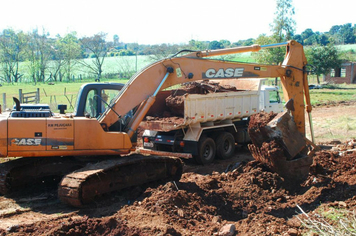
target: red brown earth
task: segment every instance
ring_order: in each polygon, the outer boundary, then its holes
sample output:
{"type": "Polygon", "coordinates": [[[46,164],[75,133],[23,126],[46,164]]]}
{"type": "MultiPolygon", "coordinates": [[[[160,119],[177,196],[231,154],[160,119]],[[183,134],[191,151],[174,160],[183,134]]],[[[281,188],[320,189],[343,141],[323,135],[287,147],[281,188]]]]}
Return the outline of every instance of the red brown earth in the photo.
{"type": "Polygon", "coordinates": [[[238,91],[236,88],[228,85],[221,86],[219,83],[207,82],[189,82],[180,88],[175,90],[167,91],[162,92],[157,95],[155,103],[149,111],[141,124],[142,128],[154,130],[159,128],[161,123],[169,124],[178,126],[184,123],[184,103],[186,94],[203,94],[219,92],[238,91]],[[144,122],[149,121],[149,124],[144,122]]]}
{"type": "MultiPolygon", "coordinates": [[[[316,153],[307,180],[301,184],[292,188],[283,178],[252,159],[250,153],[244,148],[237,149],[234,158],[227,160],[219,160],[212,164],[204,166],[197,165],[192,161],[186,161],[183,175],[180,181],[175,183],[155,183],[126,190],[103,198],[83,209],[77,209],[63,205],[57,198],[55,186],[32,186],[7,196],[0,196],[0,235],[218,235],[219,230],[225,225],[232,224],[236,227],[236,235],[300,235],[308,231],[297,217],[302,217],[298,206],[308,213],[315,211],[320,206],[337,207],[351,211],[356,210],[356,153],[354,143],[346,139],[339,142],[328,142],[316,153]]],[[[327,107],[329,113],[338,105],[327,107]]],[[[324,107],[319,107],[319,113],[323,114],[324,107]]],[[[350,116],[354,110],[350,109],[350,116]]]]}
{"type": "Polygon", "coordinates": [[[202,94],[222,92],[235,91],[238,90],[234,87],[226,85],[222,86],[218,83],[208,82],[199,83],[201,82],[191,82],[184,85],[184,86],[178,89],[172,90],[171,94],[165,99],[166,106],[170,109],[164,112],[158,116],[161,117],[166,117],[175,116],[184,117],[184,100],[186,94],[202,94]]]}

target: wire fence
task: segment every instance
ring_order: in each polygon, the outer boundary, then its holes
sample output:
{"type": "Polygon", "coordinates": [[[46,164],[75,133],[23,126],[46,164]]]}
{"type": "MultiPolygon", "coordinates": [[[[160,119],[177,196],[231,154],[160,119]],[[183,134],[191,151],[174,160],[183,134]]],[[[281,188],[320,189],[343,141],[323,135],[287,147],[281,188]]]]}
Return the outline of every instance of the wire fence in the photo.
{"type": "MultiPolygon", "coordinates": [[[[67,90],[65,87],[63,92],[59,91],[55,94],[49,93],[43,88],[37,88],[35,91],[25,92],[21,89],[19,89],[19,93],[18,98],[21,103],[28,103],[37,104],[41,103],[44,104],[48,104],[52,110],[57,110],[59,104],[64,104],[68,105],[68,111],[74,111],[75,102],[77,97],[77,93],[67,92],[67,90]]],[[[0,94],[0,103],[2,111],[11,110],[15,103],[13,99],[13,95],[5,93],[0,94]]]]}

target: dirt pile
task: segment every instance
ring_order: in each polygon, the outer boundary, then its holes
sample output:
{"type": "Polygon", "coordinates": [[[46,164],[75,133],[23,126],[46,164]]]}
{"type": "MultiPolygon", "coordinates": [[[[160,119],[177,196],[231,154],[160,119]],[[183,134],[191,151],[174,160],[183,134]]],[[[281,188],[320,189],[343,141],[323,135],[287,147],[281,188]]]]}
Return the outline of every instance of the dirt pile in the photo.
{"type": "Polygon", "coordinates": [[[184,96],[187,94],[202,94],[222,92],[237,91],[235,87],[229,86],[222,86],[218,84],[220,83],[206,82],[190,82],[185,84],[183,84],[185,85],[181,88],[174,90],[172,90],[171,95],[166,98],[166,104],[169,108],[172,114],[172,115],[184,117],[184,96]]]}
{"type": "MultiPolygon", "coordinates": [[[[129,194],[135,191],[134,198],[129,198],[133,194],[120,195],[119,198],[125,198],[126,203],[113,213],[99,217],[92,212],[104,211],[99,208],[106,204],[113,207],[117,204],[117,198],[110,199],[100,205],[82,210],[73,215],[26,225],[17,225],[1,232],[4,236],[6,231],[13,234],[48,235],[76,235],[80,234],[93,235],[216,235],[224,225],[235,224],[237,235],[299,235],[307,230],[296,217],[300,212],[298,206],[307,212],[311,212],[322,204],[329,206],[336,206],[351,210],[356,210],[356,152],[351,149],[344,151],[334,146],[333,150],[322,150],[315,155],[308,179],[300,185],[291,187],[282,177],[255,161],[236,163],[223,162],[215,166],[215,172],[206,171],[213,168],[208,166],[204,167],[196,166],[194,172],[188,171],[191,167],[189,162],[182,177],[179,182],[153,186],[140,190],[128,190],[129,194]]],[[[0,221],[7,219],[1,216],[0,221]]]]}
{"type": "Polygon", "coordinates": [[[184,84],[181,88],[168,91],[162,91],[157,95],[155,103],[150,109],[146,116],[141,124],[141,128],[151,130],[163,130],[168,131],[164,129],[166,128],[169,130],[171,126],[181,126],[184,122],[184,104],[185,98],[187,94],[203,94],[225,92],[234,91],[238,91],[235,87],[228,85],[221,86],[219,83],[207,82],[190,82],[184,84]]]}

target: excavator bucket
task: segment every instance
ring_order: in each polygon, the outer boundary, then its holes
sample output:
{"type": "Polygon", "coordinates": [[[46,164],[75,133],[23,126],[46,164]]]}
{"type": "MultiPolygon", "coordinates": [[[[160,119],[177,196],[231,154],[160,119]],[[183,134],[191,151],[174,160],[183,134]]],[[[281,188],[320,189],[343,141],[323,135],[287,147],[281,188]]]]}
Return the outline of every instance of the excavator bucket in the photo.
{"type": "Polygon", "coordinates": [[[306,179],[309,173],[309,168],[312,163],[312,154],[310,144],[298,130],[293,118],[290,116],[288,111],[282,113],[276,114],[271,113],[267,114],[262,112],[251,117],[248,132],[251,138],[252,143],[248,147],[253,157],[287,180],[290,180],[300,182],[306,179]]]}

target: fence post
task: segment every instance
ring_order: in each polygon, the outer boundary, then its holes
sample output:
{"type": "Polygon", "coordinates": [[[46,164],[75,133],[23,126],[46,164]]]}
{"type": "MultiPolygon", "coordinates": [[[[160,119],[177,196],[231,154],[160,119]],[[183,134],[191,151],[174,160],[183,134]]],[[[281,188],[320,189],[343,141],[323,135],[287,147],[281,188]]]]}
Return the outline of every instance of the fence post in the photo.
{"type": "Polygon", "coordinates": [[[20,103],[23,103],[23,100],[22,89],[19,89],[19,97],[20,103]]]}
{"type": "Polygon", "coordinates": [[[6,108],[6,93],[3,93],[3,101],[2,108],[5,112],[6,108]]]}
{"type": "Polygon", "coordinates": [[[40,90],[41,89],[37,88],[36,97],[36,102],[37,104],[40,103],[40,90]]]}

